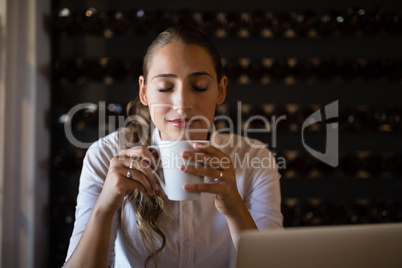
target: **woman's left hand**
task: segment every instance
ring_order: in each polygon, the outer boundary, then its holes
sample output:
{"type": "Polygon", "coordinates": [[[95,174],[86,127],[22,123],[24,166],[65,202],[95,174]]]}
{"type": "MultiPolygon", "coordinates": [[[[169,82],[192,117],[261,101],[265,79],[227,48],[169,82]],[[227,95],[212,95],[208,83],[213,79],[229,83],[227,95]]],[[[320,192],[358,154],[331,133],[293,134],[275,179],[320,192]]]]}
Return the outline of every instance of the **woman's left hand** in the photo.
{"type": "Polygon", "coordinates": [[[194,143],[195,152],[186,151],[182,153],[182,157],[187,160],[196,161],[197,165],[182,166],[181,168],[183,172],[204,176],[211,178],[211,183],[207,183],[190,185],[185,185],[184,190],[191,192],[202,192],[216,194],[215,205],[218,211],[224,215],[229,216],[235,214],[238,208],[243,205],[242,199],[238,191],[236,182],[235,169],[230,157],[218,149],[210,145],[207,146],[203,143],[194,143]]]}

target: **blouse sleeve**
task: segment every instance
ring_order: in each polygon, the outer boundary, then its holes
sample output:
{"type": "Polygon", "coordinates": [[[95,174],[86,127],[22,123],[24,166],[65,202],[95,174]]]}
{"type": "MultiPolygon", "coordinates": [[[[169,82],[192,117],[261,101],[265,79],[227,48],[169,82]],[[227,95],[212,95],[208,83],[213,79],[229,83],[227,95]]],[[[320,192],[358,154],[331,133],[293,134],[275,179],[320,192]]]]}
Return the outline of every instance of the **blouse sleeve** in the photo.
{"type": "Polygon", "coordinates": [[[243,185],[243,200],[250,213],[259,229],[283,228],[283,216],[281,210],[280,175],[278,171],[274,155],[266,148],[253,148],[248,151],[248,165],[242,181],[243,185]]]}
{"type": "MultiPolygon", "coordinates": [[[[77,203],[76,207],[74,228],[71,236],[68,250],[66,260],[70,257],[79,242],[84,231],[96,201],[103,187],[108,170],[111,158],[118,153],[118,149],[105,142],[105,139],[102,139],[90,146],[83,161],[83,167],[81,173],[79,185],[79,192],[77,198],[77,203]]],[[[108,259],[108,267],[112,267],[114,260],[114,244],[117,234],[117,228],[119,219],[117,211],[113,219],[109,246],[108,259]]]]}

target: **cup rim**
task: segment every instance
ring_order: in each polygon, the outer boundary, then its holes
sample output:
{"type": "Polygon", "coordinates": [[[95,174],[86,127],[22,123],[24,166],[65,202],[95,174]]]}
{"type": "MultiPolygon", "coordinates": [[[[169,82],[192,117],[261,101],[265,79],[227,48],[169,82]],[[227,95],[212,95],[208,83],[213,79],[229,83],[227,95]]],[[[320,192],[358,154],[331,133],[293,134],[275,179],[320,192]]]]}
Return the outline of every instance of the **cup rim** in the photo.
{"type": "Polygon", "coordinates": [[[160,140],[156,146],[160,148],[167,148],[170,144],[170,146],[175,145],[179,143],[187,143],[191,145],[193,143],[203,143],[207,144],[211,142],[208,140],[160,140]]]}

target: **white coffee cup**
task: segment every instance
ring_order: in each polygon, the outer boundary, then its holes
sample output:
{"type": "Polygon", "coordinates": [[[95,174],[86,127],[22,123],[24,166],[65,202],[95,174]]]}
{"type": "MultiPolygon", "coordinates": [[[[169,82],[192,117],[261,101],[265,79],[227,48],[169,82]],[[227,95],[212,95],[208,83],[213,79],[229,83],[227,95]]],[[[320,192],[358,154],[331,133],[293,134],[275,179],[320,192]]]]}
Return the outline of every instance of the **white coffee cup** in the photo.
{"type": "Polygon", "coordinates": [[[186,184],[199,184],[203,183],[203,177],[181,171],[181,166],[196,165],[202,165],[199,163],[195,163],[187,159],[183,159],[181,155],[183,151],[189,151],[196,152],[192,144],[196,142],[209,144],[209,141],[201,140],[190,140],[170,141],[164,140],[159,142],[158,146],[148,146],[148,148],[158,151],[159,155],[159,161],[158,161],[160,168],[159,172],[154,173],[161,185],[167,196],[170,200],[180,201],[187,200],[196,200],[200,198],[200,193],[194,193],[185,191],[182,187],[186,184]]]}

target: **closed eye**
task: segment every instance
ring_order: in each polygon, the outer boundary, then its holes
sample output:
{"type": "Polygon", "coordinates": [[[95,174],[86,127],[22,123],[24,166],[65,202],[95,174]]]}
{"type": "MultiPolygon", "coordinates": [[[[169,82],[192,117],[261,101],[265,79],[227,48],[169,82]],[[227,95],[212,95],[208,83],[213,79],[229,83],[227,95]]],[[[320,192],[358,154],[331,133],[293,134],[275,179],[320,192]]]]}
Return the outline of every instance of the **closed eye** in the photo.
{"type": "Polygon", "coordinates": [[[166,89],[162,88],[158,88],[158,91],[161,92],[167,92],[172,90],[174,88],[164,88],[166,89]]]}
{"type": "Polygon", "coordinates": [[[202,91],[206,91],[207,89],[208,88],[203,88],[193,87],[194,90],[202,92],[202,91]]]}

